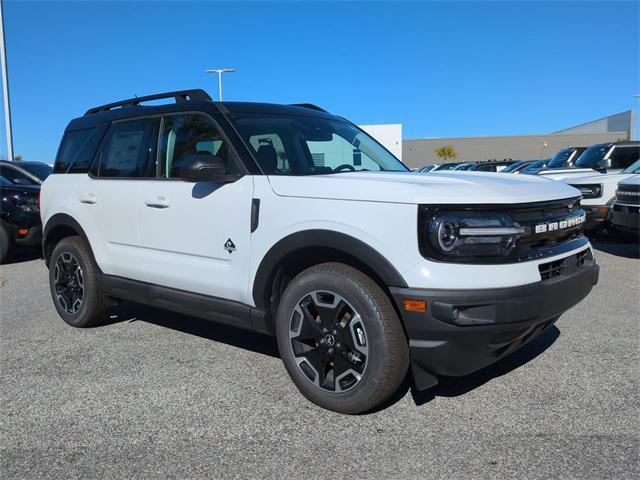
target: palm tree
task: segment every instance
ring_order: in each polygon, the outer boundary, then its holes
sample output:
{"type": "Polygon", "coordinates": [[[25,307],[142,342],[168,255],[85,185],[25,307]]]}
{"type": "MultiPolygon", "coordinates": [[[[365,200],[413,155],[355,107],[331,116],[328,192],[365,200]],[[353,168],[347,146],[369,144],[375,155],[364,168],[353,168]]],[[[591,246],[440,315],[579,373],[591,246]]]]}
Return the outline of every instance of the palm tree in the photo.
{"type": "Polygon", "coordinates": [[[442,159],[446,162],[450,159],[454,160],[458,156],[453,146],[449,145],[439,147],[434,150],[434,152],[437,158],[442,159]]]}

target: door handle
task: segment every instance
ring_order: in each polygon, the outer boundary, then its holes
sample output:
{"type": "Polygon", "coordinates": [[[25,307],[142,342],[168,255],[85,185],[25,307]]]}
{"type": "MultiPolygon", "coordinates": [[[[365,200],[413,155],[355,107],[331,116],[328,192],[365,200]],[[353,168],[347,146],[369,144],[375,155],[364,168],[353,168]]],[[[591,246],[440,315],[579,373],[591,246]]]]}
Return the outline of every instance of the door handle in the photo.
{"type": "Polygon", "coordinates": [[[81,203],[86,204],[96,204],[97,200],[95,194],[91,193],[88,193],[80,195],[79,200],[81,203]]]}
{"type": "Polygon", "coordinates": [[[154,208],[162,209],[171,207],[170,206],[170,201],[164,198],[165,197],[158,196],[158,197],[146,199],[144,202],[147,207],[154,208]]]}

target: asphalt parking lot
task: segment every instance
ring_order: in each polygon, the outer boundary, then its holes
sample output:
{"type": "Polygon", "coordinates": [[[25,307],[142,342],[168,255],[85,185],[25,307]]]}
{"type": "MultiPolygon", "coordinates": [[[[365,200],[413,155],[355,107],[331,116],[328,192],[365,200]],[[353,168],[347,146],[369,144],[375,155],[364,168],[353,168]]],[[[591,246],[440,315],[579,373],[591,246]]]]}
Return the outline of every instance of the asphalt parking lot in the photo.
{"type": "Polygon", "coordinates": [[[345,416],[320,409],[302,398],[286,374],[273,339],[131,304],[121,305],[109,325],[85,330],[70,328],[57,315],[49,297],[46,266],[32,252],[23,253],[14,263],[0,267],[1,415],[1,478],[27,478],[346,478],[636,478],[640,477],[639,430],[640,263],[637,244],[617,244],[606,238],[595,242],[602,275],[592,294],[536,341],[492,367],[462,379],[446,379],[432,391],[416,394],[407,385],[387,408],[365,416],[345,416]]]}

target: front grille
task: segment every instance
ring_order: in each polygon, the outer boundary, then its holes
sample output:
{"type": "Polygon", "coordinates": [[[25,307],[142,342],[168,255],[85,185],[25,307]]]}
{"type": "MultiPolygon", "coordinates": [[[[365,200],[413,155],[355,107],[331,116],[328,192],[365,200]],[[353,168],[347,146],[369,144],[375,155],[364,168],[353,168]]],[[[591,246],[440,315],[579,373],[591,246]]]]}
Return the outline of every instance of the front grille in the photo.
{"type": "Polygon", "coordinates": [[[616,191],[616,199],[622,202],[636,205],[640,203],[640,185],[625,185],[619,187],[616,191]]]}
{"type": "Polygon", "coordinates": [[[515,253],[520,256],[528,257],[528,252],[552,247],[575,240],[583,236],[583,231],[585,212],[581,209],[579,199],[570,199],[556,202],[551,202],[541,207],[536,207],[517,209],[508,212],[517,223],[527,229],[527,233],[519,239],[515,253]],[[571,220],[582,219],[575,224],[571,224],[571,220]]]}
{"type": "Polygon", "coordinates": [[[593,256],[590,249],[587,248],[581,252],[565,258],[551,262],[540,264],[538,268],[542,281],[546,281],[572,273],[588,264],[593,263],[593,256]]]}

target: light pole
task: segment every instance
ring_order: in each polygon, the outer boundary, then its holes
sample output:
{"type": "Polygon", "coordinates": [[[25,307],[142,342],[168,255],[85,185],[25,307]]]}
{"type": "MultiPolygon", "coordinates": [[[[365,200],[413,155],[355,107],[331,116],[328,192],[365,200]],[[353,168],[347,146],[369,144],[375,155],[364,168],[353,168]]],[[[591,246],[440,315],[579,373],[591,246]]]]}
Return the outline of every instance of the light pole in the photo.
{"type": "Polygon", "coordinates": [[[235,69],[231,68],[224,68],[220,69],[209,69],[205,70],[205,73],[217,73],[218,75],[219,93],[219,101],[222,101],[223,97],[222,96],[222,73],[230,73],[235,72],[235,69]]]}
{"type": "Polygon", "coordinates": [[[10,100],[9,94],[8,75],[6,56],[4,24],[3,5],[2,0],[0,0],[0,60],[2,72],[3,93],[4,101],[5,124],[7,140],[7,158],[10,162],[14,160],[13,147],[12,126],[11,123],[10,100]]]}

